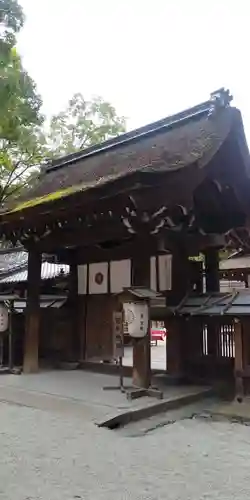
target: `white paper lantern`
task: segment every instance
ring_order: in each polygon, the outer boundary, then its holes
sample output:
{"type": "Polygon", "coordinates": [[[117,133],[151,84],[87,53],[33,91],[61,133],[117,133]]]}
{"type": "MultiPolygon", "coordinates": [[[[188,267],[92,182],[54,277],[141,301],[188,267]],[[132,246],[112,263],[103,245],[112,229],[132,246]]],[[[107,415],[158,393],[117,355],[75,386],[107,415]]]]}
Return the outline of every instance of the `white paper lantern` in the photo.
{"type": "Polygon", "coordinates": [[[131,337],[138,338],[146,336],[148,329],[149,318],[148,303],[136,303],[130,302],[123,304],[124,314],[124,334],[128,333],[131,337]]]}

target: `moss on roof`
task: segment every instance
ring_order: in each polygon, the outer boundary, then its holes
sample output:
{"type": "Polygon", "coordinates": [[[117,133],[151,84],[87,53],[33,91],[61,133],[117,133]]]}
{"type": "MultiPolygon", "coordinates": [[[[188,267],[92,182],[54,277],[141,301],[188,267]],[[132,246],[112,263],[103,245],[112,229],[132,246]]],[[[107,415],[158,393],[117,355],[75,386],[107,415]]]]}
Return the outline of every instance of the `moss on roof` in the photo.
{"type": "Polygon", "coordinates": [[[9,214],[18,212],[26,209],[35,207],[35,206],[52,202],[69,196],[78,192],[84,191],[88,189],[96,187],[99,185],[109,181],[120,176],[108,175],[110,176],[102,177],[91,182],[86,182],[75,185],[62,189],[40,196],[36,197],[23,201],[10,210],[3,213],[5,214],[9,214]]]}
{"type": "Polygon", "coordinates": [[[42,204],[43,203],[53,202],[54,201],[67,196],[80,190],[84,187],[80,186],[71,186],[71,187],[56,191],[43,196],[32,198],[34,199],[27,200],[18,204],[11,210],[5,213],[13,213],[42,204]]]}

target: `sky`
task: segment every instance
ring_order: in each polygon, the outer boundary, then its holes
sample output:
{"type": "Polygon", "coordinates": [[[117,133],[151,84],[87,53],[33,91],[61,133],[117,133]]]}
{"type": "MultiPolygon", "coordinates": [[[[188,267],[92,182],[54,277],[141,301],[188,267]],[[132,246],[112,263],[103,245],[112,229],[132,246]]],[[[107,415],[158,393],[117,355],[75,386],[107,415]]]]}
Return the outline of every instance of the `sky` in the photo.
{"type": "Polygon", "coordinates": [[[229,88],[234,98],[233,103],[242,110],[247,139],[250,144],[250,74],[249,61],[250,31],[249,27],[250,11],[250,0],[19,0],[26,15],[26,24],[19,37],[19,49],[23,57],[24,65],[36,82],[44,103],[44,111],[48,117],[60,111],[75,92],[81,92],[86,99],[98,94],[111,102],[120,114],[126,116],[129,130],[177,112],[208,99],[211,93],[221,87],[229,88]]]}

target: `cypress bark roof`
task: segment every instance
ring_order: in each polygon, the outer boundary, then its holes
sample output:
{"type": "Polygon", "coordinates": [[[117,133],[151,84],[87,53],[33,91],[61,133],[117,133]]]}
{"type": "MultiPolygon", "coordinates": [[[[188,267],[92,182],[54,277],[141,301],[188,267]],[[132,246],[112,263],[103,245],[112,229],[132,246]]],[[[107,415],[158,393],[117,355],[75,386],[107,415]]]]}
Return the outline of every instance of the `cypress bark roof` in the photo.
{"type": "Polygon", "coordinates": [[[44,173],[31,196],[43,196],[58,190],[65,190],[81,185],[83,190],[96,184],[114,181],[120,177],[129,175],[137,171],[154,172],[158,173],[182,168],[194,162],[202,166],[214,155],[228,135],[233,125],[236,110],[228,108],[220,111],[216,116],[198,116],[183,123],[179,122],[166,130],[164,126],[159,130],[150,136],[144,135],[136,140],[126,143],[118,144],[107,150],[99,150],[95,153],[80,156],[55,165],[44,173]]]}
{"type": "MultiPolygon", "coordinates": [[[[89,148],[81,152],[60,159],[49,165],[40,176],[36,185],[28,194],[26,199],[18,203],[10,212],[18,212],[45,203],[52,203],[76,193],[84,192],[111,184],[115,186],[117,181],[122,181],[130,176],[132,185],[133,174],[141,174],[148,173],[156,175],[167,174],[194,164],[197,168],[201,168],[207,164],[224,143],[232,131],[239,137],[244,150],[245,158],[249,161],[240,111],[228,106],[229,101],[221,105],[221,94],[224,101],[228,94],[223,89],[219,94],[219,105],[214,107],[215,99],[213,94],[211,100],[189,109],[183,112],[110,140],[98,146],[89,148]]],[[[4,221],[9,214],[4,212],[1,217],[4,221]]]]}

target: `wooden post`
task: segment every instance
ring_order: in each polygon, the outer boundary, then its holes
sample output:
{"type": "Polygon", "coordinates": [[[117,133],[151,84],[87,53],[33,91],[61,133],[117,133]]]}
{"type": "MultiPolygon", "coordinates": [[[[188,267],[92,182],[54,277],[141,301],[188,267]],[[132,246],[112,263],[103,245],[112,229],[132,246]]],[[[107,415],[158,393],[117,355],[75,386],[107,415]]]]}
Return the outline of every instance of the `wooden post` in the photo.
{"type": "Polygon", "coordinates": [[[167,327],[167,342],[166,340],[167,348],[166,346],[167,352],[167,373],[172,376],[177,378],[182,375],[183,375],[182,356],[181,330],[183,323],[182,318],[173,317],[169,321],[167,327]]]}
{"type": "Polygon", "coordinates": [[[206,290],[208,293],[211,292],[218,292],[220,291],[220,287],[219,264],[219,253],[217,248],[209,248],[204,252],[205,258],[205,266],[206,286],[206,290]]]}
{"type": "MultiPolygon", "coordinates": [[[[209,248],[204,252],[205,258],[205,269],[206,291],[208,293],[212,293],[219,292],[220,290],[219,262],[219,253],[217,248],[209,248]]],[[[218,350],[218,334],[219,322],[214,322],[212,321],[208,323],[207,338],[208,355],[214,358],[218,357],[217,356],[218,350]]]]}
{"type": "Polygon", "coordinates": [[[70,322],[71,326],[70,331],[70,350],[69,357],[74,361],[80,359],[80,340],[79,331],[78,296],[78,278],[77,265],[74,263],[70,265],[69,284],[69,294],[70,318],[70,322]]]}
{"type": "Polygon", "coordinates": [[[244,391],[242,373],[244,367],[243,358],[243,343],[242,330],[242,326],[239,320],[235,320],[234,324],[235,332],[235,363],[234,367],[235,373],[235,387],[236,397],[238,398],[242,398],[244,391]]]}
{"type": "Polygon", "coordinates": [[[39,351],[39,338],[40,316],[40,292],[41,270],[41,254],[36,250],[30,250],[28,258],[28,276],[27,299],[25,333],[24,351],[23,372],[26,373],[34,373],[38,371],[39,365],[39,361],[38,357],[39,351]]]}
{"type": "MultiPolygon", "coordinates": [[[[134,386],[146,389],[150,387],[151,379],[151,356],[150,333],[150,321],[147,335],[143,338],[139,339],[134,339],[133,344],[133,384],[134,386]]],[[[145,248],[142,248],[140,253],[132,258],[132,285],[137,286],[144,286],[150,289],[150,258],[145,251],[145,248]]]]}
{"type": "Polygon", "coordinates": [[[203,269],[202,262],[198,261],[190,261],[189,263],[190,267],[191,277],[192,288],[195,292],[199,294],[203,293],[203,269]]]}
{"type": "MultiPolygon", "coordinates": [[[[184,354],[183,342],[185,337],[185,332],[183,332],[183,323],[182,319],[177,317],[176,319],[170,320],[170,324],[166,321],[167,336],[166,345],[166,369],[168,374],[178,378],[183,372],[184,354]]],[[[190,287],[190,270],[191,268],[186,251],[182,248],[176,248],[173,254],[172,273],[172,290],[167,294],[166,301],[167,306],[170,305],[178,305],[188,292],[190,287]]]]}
{"type": "Polygon", "coordinates": [[[172,290],[167,295],[167,303],[170,304],[177,305],[189,291],[191,283],[191,278],[190,274],[191,270],[191,265],[188,259],[188,255],[184,248],[176,248],[173,254],[172,267],[172,290]]]}
{"type": "Polygon", "coordinates": [[[88,297],[87,295],[79,295],[78,298],[78,323],[79,333],[80,341],[79,339],[80,344],[79,349],[80,349],[80,353],[79,357],[80,361],[82,361],[86,359],[87,341],[86,335],[87,319],[88,297]]]}

